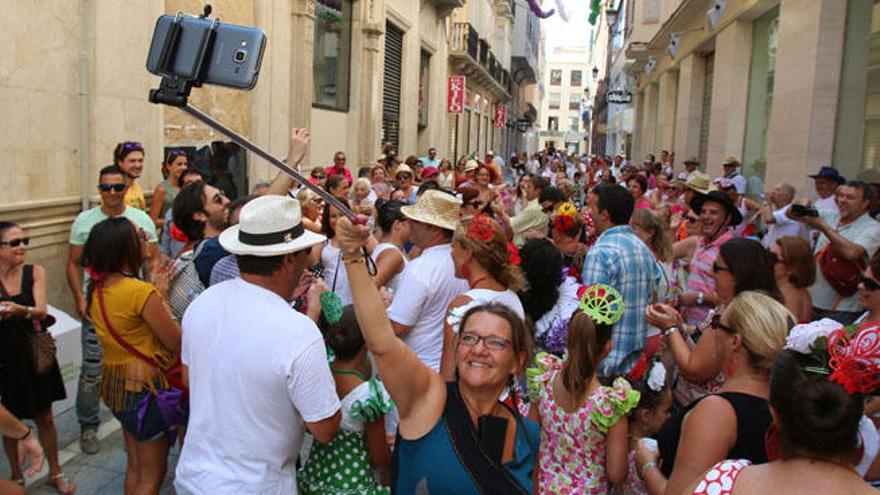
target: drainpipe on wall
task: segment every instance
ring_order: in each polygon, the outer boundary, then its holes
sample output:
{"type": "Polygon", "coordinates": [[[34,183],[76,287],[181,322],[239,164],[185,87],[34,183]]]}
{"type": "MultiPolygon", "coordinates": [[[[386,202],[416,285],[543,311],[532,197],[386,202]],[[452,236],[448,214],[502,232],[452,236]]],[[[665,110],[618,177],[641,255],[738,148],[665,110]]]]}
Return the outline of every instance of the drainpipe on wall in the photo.
{"type": "Polygon", "coordinates": [[[89,193],[91,189],[90,164],[90,106],[89,102],[90,48],[90,38],[92,30],[91,0],[83,0],[83,8],[81,18],[81,43],[79,57],[80,103],[80,124],[81,128],[80,139],[81,185],[81,207],[83,211],[89,209],[90,205],[89,193]]]}

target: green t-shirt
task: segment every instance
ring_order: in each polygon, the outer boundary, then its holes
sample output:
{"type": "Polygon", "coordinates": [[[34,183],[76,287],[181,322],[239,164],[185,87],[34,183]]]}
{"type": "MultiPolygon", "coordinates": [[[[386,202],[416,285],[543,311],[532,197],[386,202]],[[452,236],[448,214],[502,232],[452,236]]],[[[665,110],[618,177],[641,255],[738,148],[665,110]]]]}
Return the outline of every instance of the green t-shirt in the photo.
{"type": "MultiPolygon", "coordinates": [[[[71,245],[84,246],[93,227],[100,222],[109,217],[101,210],[101,205],[94,208],[81,212],[75,220],[71,228],[69,242],[71,245]]],[[[156,243],[158,239],[157,233],[154,222],[150,218],[144,211],[127,205],[122,215],[130,220],[138,227],[144,230],[147,235],[147,239],[149,243],[156,243]]],[[[89,280],[89,278],[84,270],[83,277],[83,290],[85,295],[89,280]]]]}

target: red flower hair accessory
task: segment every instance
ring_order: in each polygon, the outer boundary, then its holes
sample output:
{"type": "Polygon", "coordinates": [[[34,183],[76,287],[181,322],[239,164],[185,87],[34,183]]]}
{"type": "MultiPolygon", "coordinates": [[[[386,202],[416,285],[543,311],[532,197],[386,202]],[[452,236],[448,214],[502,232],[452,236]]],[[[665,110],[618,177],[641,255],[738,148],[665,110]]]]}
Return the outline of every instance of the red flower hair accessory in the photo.
{"type": "Polygon", "coordinates": [[[880,325],[873,323],[869,323],[859,328],[852,336],[843,329],[835,330],[828,335],[827,348],[830,357],[828,365],[832,372],[828,379],[840,384],[850,394],[858,393],[863,394],[873,393],[880,385],[880,325]]]}
{"type": "Polygon", "coordinates": [[[489,215],[483,212],[479,212],[473,216],[468,224],[466,231],[468,237],[473,241],[488,242],[495,236],[495,222],[489,215]]]}
{"type": "Polygon", "coordinates": [[[178,242],[188,243],[189,241],[188,236],[182,231],[172,222],[169,233],[170,237],[174,240],[178,242]]]}
{"type": "Polygon", "coordinates": [[[561,215],[557,215],[553,221],[554,229],[559,232],[564,233],[569,231],[574,227],[575,223],[572,217],[561,215]]]}
{"type": "Polygon", "coordinates": [[[98,271],[91,265],[85,267],[85,272],[88,277],[96,283],[100,283],[104,281],[106,274],[98,271]]]}
{"type": "Polygon", "coordinates": [[[508,260],[511,265],[519,265],[521,261],[521,256],[520,258],[519,250],[516,245],[512,242],[508,242],[507,247],[508,256],[508,260]]]}

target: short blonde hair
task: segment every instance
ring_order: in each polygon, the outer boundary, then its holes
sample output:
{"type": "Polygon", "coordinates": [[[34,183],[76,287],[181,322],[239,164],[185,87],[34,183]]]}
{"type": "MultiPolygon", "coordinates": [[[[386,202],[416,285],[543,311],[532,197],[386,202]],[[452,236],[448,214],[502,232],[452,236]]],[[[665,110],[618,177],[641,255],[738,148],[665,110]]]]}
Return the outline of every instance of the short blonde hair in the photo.
{"type": "Polygon", "coordinates": [[[301,206],[310,202],[318,196],[314,191],[306,187],[303,187],[298,191],[296,199],[300,202],[301,206]]]}
{"type": "Polygon", "coordinates": [[[751,365],[756,369],[769,372],[778,353],[784,347],[789,330],[794,326],[796,320],[792,313],[782,304],[771,297],[756,291],[744,291],[737,295],[730,303],[728,313],[729,319],[728,326],[732,327],[738,334],[742,336],[743,344],[748,353],[751,365]]]}
{"type": "Polygon", "coordinates": [[[364,177],[360,177],[355,180],[352,188],[353,190],[358,188],[359,187],[369,190],[371,189],[371,183],[368,179],[364,177]]]}

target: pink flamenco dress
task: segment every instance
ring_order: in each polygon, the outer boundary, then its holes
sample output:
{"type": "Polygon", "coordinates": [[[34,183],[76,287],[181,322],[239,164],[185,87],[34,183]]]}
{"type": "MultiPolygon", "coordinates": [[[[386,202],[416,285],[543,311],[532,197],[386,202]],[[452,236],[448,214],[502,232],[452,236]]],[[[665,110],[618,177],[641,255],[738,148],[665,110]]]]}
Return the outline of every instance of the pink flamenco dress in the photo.
{"type": "Polygon", "coordinates": [[[563,360],[551,354],[539,353],[536,357],[536,367],[527,370],[531,395],[540,418],[540,451],[538,467],[538,493],[559,495],[590,494],[608,494],[610,489],[606,473],[606,448],[605,441],[608,430],[638,405],[639,395],[624,378],[617,378],[610,387],[600,385],[574,413],[568,413],[556,403],[553,396],[552,385],[554,377],[562,370],[563,360]]]}

